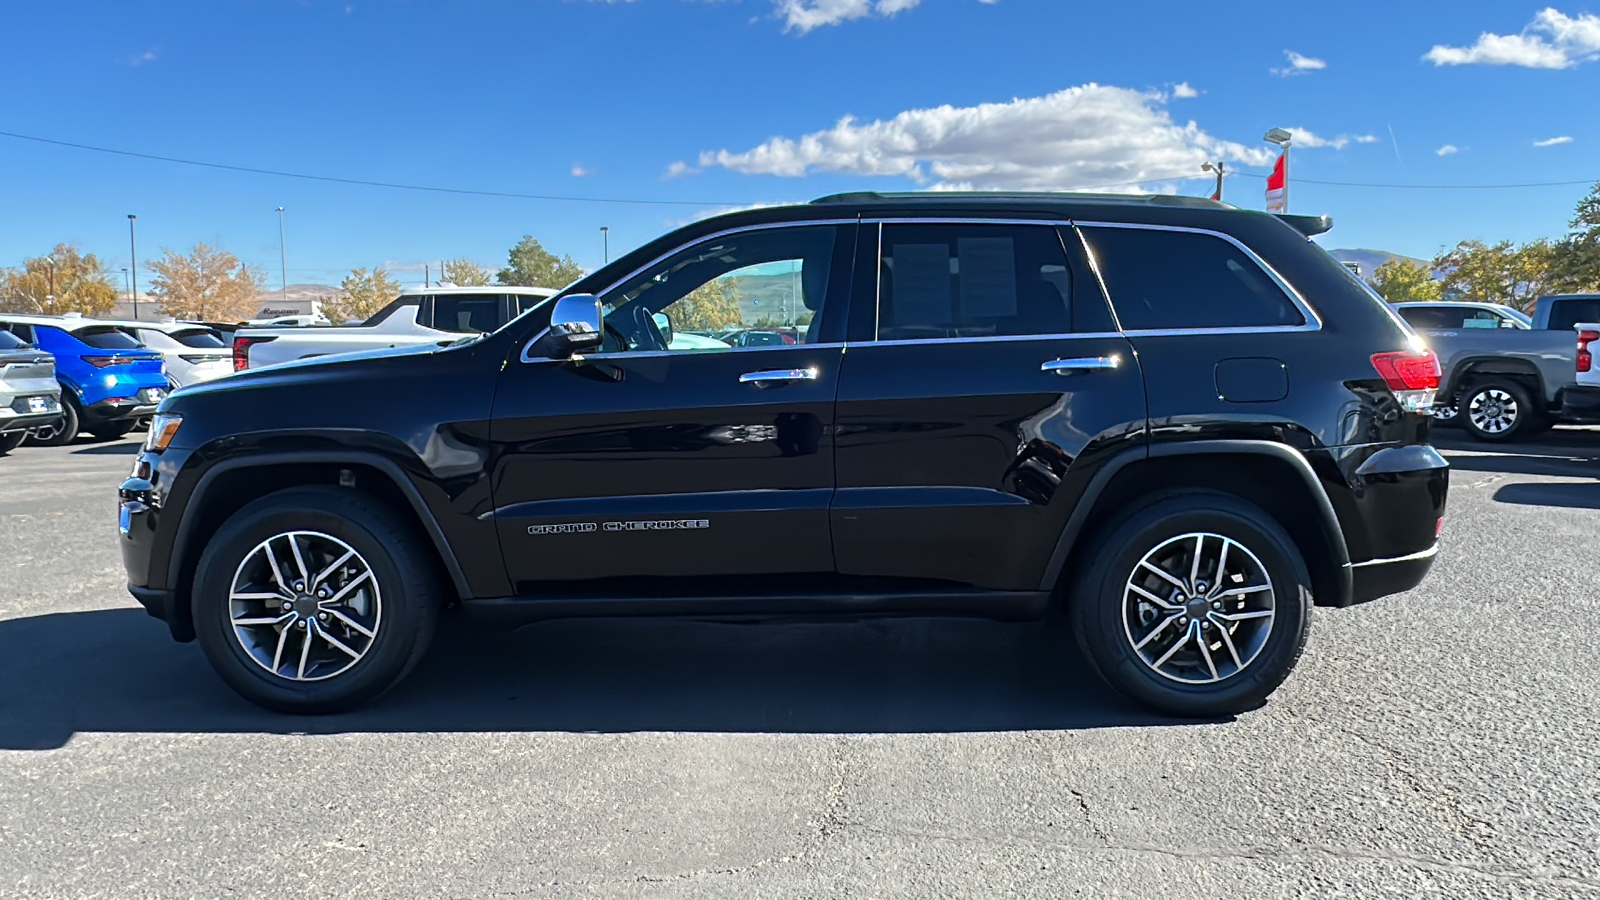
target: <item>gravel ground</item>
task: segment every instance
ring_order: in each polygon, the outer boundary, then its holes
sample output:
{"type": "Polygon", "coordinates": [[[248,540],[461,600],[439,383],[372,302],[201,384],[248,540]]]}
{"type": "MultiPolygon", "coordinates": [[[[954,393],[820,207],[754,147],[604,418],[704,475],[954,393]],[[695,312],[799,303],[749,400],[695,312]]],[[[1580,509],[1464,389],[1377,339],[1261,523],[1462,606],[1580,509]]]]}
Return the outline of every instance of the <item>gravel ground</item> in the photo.
{"type": "Polygon", "coordinates": [[[1318,610],[1309,649],[1294,676],[1265,709],[1226,722],[1188,723],[1153,718],[1108,694],[1047,628],[961,621],[746,625],[635,621],[549,623],[510,634],[481,634],[450,624],[415,675],[369,710],[334,718],[298,719],[265,713],[237,698],[212,674],[195,645],[178,645],[126,595],[116,545],[113,491],[132,461],[134,440],[17,451],[0,462],[0,896],[95,898],[298,895],[308,897],[1282,897],[1591,897],[1600,894],[1600,689],[1592,670],[1600,604],[1594,560],[1600,525],[1600,431],[1564,428],[1532,444],[1498,448],[1442,440],[1455,466],[1444,552],[1421,589],[1349,611],[1318,610]]]}

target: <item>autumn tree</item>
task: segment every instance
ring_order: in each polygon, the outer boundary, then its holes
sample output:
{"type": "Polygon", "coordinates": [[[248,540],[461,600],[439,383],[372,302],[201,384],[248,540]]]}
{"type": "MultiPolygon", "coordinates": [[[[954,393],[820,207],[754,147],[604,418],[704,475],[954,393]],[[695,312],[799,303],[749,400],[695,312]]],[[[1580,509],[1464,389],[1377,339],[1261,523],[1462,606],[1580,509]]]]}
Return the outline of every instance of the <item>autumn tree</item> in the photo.
{"type": "Polygon", "coordinates": [[[671,316],[674,331],[711,333],[739,326],[743,319],[741,304],[743,293],[734,279],[716,279],[700,286],[670,305],[665,311],[671,316]]]}
{"type": "Polygon", "coordinates": [[[208,321],[228,321],[250,318],[258,308],[258,298],[264,288],[265,276],[261,271],[243,263],[233,254],[202,242],[196,244],[186,255],[164,247],[162,259],[148,262],[146,266],[155,273],[150,292],[159,302],[164,313],[175,318],[208,321]]]}
{"type": "Polygon", "coordinates": [[[362,268],[353,269],[342,281],[337,296],[323,302],[323,313],[335,323],[366,320],[394,299],[402,287],[383,267],[374,267],[370,270],[362,268]]]}
{"type": "Polygon", "coordinates": [[[82,254],[74,244],[57,244],[51,254],[25,259],[19,271],[0,273],[0,310],[49,315],[76,312],[91,316],[102,315],[110,311],[117,295],[106,268],[95,254],[82,254]]]}
{"type": "Polygon", "coordinates": [[[499,284],[561,288],[576,280],[585,273],[570,256],[558,257],[543,248],[541,244],[530,235],[526,235],[508,252],[508,265],[500,270],[496,276],[499,284]]]}
{"type": "Polygon", "coordinates": [[[1600,182],[1577,205],[1568,235],[1558,241],[1552,246],[1551,289],[1562,292],[1579,292],[1600,291],[1600,182]]]}
{"type": "Polygon", "coordinates": [[[1412,301],[1432,301],[1441,298],[1440,284],[1432,278],[1432,273],[1425,264],[1400,257],[1393,257],[1379,266],[1373,275],[1373,287],[1387,302],[1394,303],[1412,301]]]}
{"type": "Polygon", "coordinates": [[[443,261],[440,281],[462,286],[475,286],[491,284],[492,273],[486,268],[466,258],[457,258],[443,261]]]}
{"type": "Polygon", "coordinates": [[[1525,310],[1530,310],[1537,297],[1546,292],[1551,282],[1554,247],[1547,241],[1536,241],[1519,247],[1506,240],[1490,245],[1474,240],[1461,242],[1452,250],[1442,253],[1432,261],[1434,268],[1442,273],[1442,290],[1457,292],[1463,300],[1503,304],[1525,310]]]}

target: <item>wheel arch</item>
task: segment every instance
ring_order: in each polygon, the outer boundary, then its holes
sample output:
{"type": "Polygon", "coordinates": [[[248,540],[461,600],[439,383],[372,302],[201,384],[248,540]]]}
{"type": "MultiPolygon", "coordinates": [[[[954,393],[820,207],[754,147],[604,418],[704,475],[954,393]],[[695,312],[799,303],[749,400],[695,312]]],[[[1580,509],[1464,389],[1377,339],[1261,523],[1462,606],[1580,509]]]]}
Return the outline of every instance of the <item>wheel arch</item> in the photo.
{"type": "Polygon", "coordinates": [[[1458,398],[1478,380],[1485,376],[1501,376],[1526,381],[1536,403],[1545,405],[1545,387],[1540,369],[1533,362],[1523,359],[1492,356],[1476,356],[1460,360],[1451,367],[1451,374],[1445,389],[1452,398],[1458,398]]]}
{"type": "Polygon", "coordinates": [[[1063,575],[1087,542],[1083,535],[1087,524],[1145,496],[1172,490],[1197,489],[1221,491],[1253,503],[1272,515],[1294,540],[1310,571],[1314,595],[1318,606],[1346,606],[1351,601],[1353,580],[1348,547],[1333,504],[1307,459],[1289,446],[1269,441],[1243,440],[1212,440],[1189,443],[1151,446],[1146,454],[1143,449],[1127,451],[1108,461],[1089,483],[1067,523],[1046,568],[1041,589],[1057,590],[1063,575]]]}
{"type": "Polygon", "coordinates": [[[213,533],[232,514],[254,499],[292,487],[321,484],[344,486],[376,498],[394,512],[416,523],[431,543],[459,598],[472,596],[463,570],[437,519],[414,484],[394,461],[373,453],[321,453],[308,451],[261,454],[217,462],[201,476],[185,502],[167,566],[168,585],[174,592],[173,615],[183,621],[170,623],[175,636],[184,641],[193,637],[189,595],[204,543],[200,536],[213,533]]]}

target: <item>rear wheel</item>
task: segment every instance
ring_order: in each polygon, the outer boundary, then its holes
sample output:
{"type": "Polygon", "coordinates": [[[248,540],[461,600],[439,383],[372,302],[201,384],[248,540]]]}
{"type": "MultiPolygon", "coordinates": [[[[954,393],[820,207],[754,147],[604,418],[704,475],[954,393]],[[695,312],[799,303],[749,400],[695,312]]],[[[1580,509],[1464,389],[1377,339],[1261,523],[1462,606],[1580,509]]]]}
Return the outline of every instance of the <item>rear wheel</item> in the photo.
{"type": "Polygon", "coordinates": [[[0,434],[0,455],[4,455],[9,453],[19,447],[27,436],[27,431],[18,431],[5,434],[0,434]]]}
{"type": "Polygon", "coordinates": [[[1491,378],[1475,383],[1461,395],[1458,418],[1465,429],[1477,439],[1492,442],[1510,441],[1522,436],[1532,428],[1539,415],[1526,388],[1518,381],[1502,378],[1491,378]]]}
{"type": "Polygon", "coordinates": [[[67,392],[63,391],[61,400],[62,418],[54,424],[36,427],[29,432],[28,444],[40,446],[63,446],[75,439],[79,431],[81,419],[76,402],[67,392]]]}
{"type": "Polygon", "coordinates": [[[1285,680],[1301,655],[1310,630],[1311,582],[1303,558],[1281,526],[1260,508],[1228,494],[1198,492],[1165,496],[1120,518],[1082,557],[1088,565],[1071,590],[1069,612],[1079,643],[1095,670],[1115,690],[1147,706],[1169,714],[1200,717],[1233,714],[1256,708],[1285,680]]]}
{"type": "Polygon", "coordinates": [[[196,576],[192,602],[198,640],[217,673],[242,696],[264,707],[289,713],[329,713],[347,710],[374,699],[400,681],[419,660],[433,634],[441,598],[432,553],[408,523],[371,498],[346,488],[306,487],[279,491],[245,506],[222,526],[203,553],[196,576]]]}

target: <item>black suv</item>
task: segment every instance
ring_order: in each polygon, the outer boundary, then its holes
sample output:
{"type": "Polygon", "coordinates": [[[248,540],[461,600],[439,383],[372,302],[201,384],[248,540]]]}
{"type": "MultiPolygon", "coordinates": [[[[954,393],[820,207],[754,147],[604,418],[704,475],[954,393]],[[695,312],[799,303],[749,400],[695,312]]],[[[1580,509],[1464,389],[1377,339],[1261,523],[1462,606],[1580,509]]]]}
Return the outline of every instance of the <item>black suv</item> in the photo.
{"type": "Polygon", "coordinates": [[[120,542],[132,594],[182,642],[196,638],[220,675],[246,698],[280,711],[323,712],[350,708],[389,689],[420,659],[444,606],[505,627],[556,617],[949,614],[1028,620],[1061,609],[1095,670],[1124,695],[1173,714],[1216,715],[1257,707],[1286,677],[1304,648],[1312,605],[1343,607],[1414,587],[1431,567],[1446,501],[1448,465],[1428,444],[1437,361],[1361,282],[1310,240],[1328,220],[1271,216],[1200,199],[1066,195],[853,194],[702,220],[627,255],[489,335],[439,346],[338,356],[246,372],[179,391],[162,404],[131,478],[120,487],[120,542]],[[733,347],[712,334],[775,332],[781,341],[733,347]]]}

